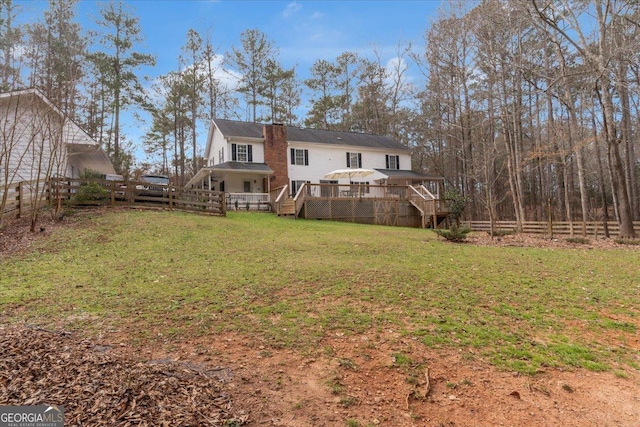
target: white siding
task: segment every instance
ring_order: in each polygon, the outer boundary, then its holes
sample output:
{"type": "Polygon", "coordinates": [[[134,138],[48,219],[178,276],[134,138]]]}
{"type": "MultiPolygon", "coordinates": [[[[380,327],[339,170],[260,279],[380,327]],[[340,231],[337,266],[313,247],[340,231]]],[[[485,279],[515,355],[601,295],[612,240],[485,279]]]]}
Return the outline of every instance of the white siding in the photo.
{"type": "MultiPolygon", "coordinates": [[[[209,153],[207,153],[208,166],[213,166],[227,161],[224,157],[221,162],[219,157],[221,152],[226,145],[226,140],[220,130],[212,125],[211,125],[214,129],[212,139],[211,147],[209,153]]],[[[224,153],[225,155],[228,153],[224,153]]]]}
{"type": "Polygon", "coordinates": [[[58,115],[51,113],[43,103],[31,96],[17,96],[3,99],[0,104],[0,138],[2,142],[0,149],[0,168],[2,172],[0,183],[4,184],[6,179],[10,183],[40,179],[56,173],[64,174],[64,165],[60,164],[60,160],[65,158],[64,146],[61,142],[61,121],[58,115]]]}
{"type": "MultiPolygon", "coordinates": [[[[386,169],[386,155],[399,155],[399,170],[411,170],[411,158],[409,150],[399,149],[383,149],[344,145],[332,145],[319,143],[297,142],[288,142],[288,147],[283,155],[287,157],[289,181],[308,181],[312,183],[319,183],[326,174],[334,170],[347,168],[346,153],[361,153],[362,162],[361,167],[365,169],[386,169]],[[291,165],[291,148],[308,150],[309,165],[291,165]]],[[[252,144],[252,163],[264,163],[264,141],[257,138],[226,137],[212,123],[207,147],[208,151],[206,155],[208,162],[208,167],[232,161],[232,144],[252,144]]],[[[226,191],[237,192],[243,186],[241,177],[235,177],[232,182],[226,182],[226,191]]],[[[375,174],[365,180],[358,180],[372,182],[383,177],[381,174],[375,174]]],[[[349,180],[341,180],[340,183],[347,183],[349,180]]],[[[259,181],[256,186],[262,186],[259,181]]]]}
{"type": "MultiPolygon", "coordinates": [[[[405,151],[394,150],[374,149],[365,147],[325,145],[318,144],[298,143],[293,142],[289,144],[289,148],[301,149],[305,149],[309,150],[309,166],[297,165],[292,165],[290,151],[289,149],[287,155],[289,180],[308,181],[312,183],[318,183],[323,180],[325,175],[334,170],[347,168],[346,152],[362,153],[362,169],[386,169],[386,155],[398,155],[400,159],[400,169],[411,170],[411,156],[405,151]]],[[[374,175],[366,179],[358,179],[358,181],[366,181],[370,182],[381,177],[374,175]]],[[[348,179],[340,180],[340,183],[348,183],[348,179]]]]}
{"type": "MultiPolygon", "coordinates": [[[[86,146],[94,146],[100,155],[93,159],[91,164],[95,169],[95,165],[112,172],[113,168],[103,152],[99,150],[98,144],[76,125],[68,119],[36,91],[29,90],[0,95],[0,139],[3,143],[0,147],[0,184],[48,178],[52,176],[64,176],[70,173],[69,163],[75,162],[78,166],[91,159],[81,153],[69,158],[67,151],[67,144],[82,144],[86,146]]],[[[81,170],[73,170],[74,174],[81,170]]]]}
{"type": "Polygon", "coordinates": [[[220,131],[217,127],[214,130],[212,138],[211,149],[207,154],[208,166],[212,166],[232,161],[232,144],[241,144],[252,145],[252,163],[264,163],[264,144],[261,140],[253,139],[231,138],[228,140],[220,131]]]}
{"type": "MultiPolygon", "coordinates": [[[[228,174],[225,183],[225,191],[233,193],[240,193],[244,192],[244,182],[249,180],[251,187],[251,193],[264,193],[267,191],[263,189],[263,178],[255,175],[245,174],[228,174]]],[[[219,182],[215,184],[219,186],[219,182]]]]}

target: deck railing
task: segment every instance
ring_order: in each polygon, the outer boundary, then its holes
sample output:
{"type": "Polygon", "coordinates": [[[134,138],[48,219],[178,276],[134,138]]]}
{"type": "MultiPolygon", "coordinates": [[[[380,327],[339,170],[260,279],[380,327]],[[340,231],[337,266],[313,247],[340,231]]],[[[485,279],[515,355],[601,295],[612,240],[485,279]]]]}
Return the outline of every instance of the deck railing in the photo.
{"type": "Polygon", "coordinates": [[[308,184],[309,186],[311,184],[304,183],[298,190],[295,196],[294,195],[295,215],[297,216],[301,209],[303,205],[307,195],[307,191],[309,190],[308,184]]]}
{"type": "Polygon", "coordinates": [[[407,186],[401,186],[378,185],[364,184],[324,184],[306,183],[300,188],[305,187],[305,197],[336,198],[369,198],[390,199],[394,198],[403,199],[408,199],[407,186]]]}
{"type": "Polygon", "coordinates": [[[227,193],[226,197],[227,199],[227,205],[229,209],[238,210],[258,210],[267,211],[271,210],[270,195],[269,193],[227,193]]]}
{"type": "Polygon", "coordinates": [[[421,227],[425,228],[427,222],[429,217],[432,217],[436,214],[435,209],[435,204],[433,198],[429,198],[419,190],[413,187],[408,187],[409,199],[414,206],[421,212],[421,227]]]}
{"type": "Polygon", "coordinates": [[[305,183],[300,188],[294,197],[295,203],[295,214],[299,215],[304,206],[304,217],[309,218],[344,220],[356,222],[396,225],[401,224],[411,226],[425,227],[429,224],[438,226],[447,213],[443,203],[435,198],[433,194],[426,188],[419,186],[415,187],[403,185],[373,185],[364,183],[336,184],[323,183],[319,184],[305,183]],[[444,209],[439,212],[438,208],[444,209]]]}
{"type": "Polygon", "coordinates": [[[270,196],[273,201],[271,207],[273,212],[280,213],[283,205],[288,196],[288,185],[283,185],[285,186],[278,187],[272,190],[270,196]]]}

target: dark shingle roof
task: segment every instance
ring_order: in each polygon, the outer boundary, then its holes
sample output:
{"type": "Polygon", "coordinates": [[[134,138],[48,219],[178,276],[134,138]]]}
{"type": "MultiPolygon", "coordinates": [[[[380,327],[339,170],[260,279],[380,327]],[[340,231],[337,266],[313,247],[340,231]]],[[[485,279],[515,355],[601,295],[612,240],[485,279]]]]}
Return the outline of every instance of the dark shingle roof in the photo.
{"type": "MultiPolygon", "coordinates": [[[[361,133],[298,128],[290,126],[286,126],[287,134],[287,140],[291,142],[320,143],[338,145],[360,146],[374,148],[378,148],[398,150],[407,150],[408,148],[389,137],[381,135],[374,135],[361,133]]],[[[243,122],[219,119],[214,120],[216,125],[225,136],[259,138],[263,138],[263,124],[243,122]]]]}
{"type": "Polygon", "coordinates": [[[273,171],[270,167],[263,163],[247,163],[243,162],[231,161],[232,162],[227,162],[216,165],[208,168],[214,170],[234,170],[247,171],[258,172],[273,173],[273,171]]]}
{"type": "Polygon", "coordinates": [[[263,138],[263,124],[244,122],[218,119],[213,120],[224,136],[260,138],[263,138]]]}

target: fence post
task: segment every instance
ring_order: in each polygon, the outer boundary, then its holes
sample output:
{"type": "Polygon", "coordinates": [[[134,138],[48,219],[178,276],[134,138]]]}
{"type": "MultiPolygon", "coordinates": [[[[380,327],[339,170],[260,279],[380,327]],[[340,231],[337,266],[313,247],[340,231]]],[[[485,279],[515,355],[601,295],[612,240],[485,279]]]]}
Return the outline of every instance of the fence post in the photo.
{"type": "Polygon", "coordinates": [[[551,238],[553,238],[553,222],[552,211],[551,198],[548,198],[548,229],[550,237],[551,238]]]}
{"type": "Polygon", "coordinates": [[[18,183],[17,191],[18,195],[18,214],[17,212],[16,218],[21,218],[23,211],[24,207],[23,202],[24,204],[24,182],[22,181],[18,183]]]}

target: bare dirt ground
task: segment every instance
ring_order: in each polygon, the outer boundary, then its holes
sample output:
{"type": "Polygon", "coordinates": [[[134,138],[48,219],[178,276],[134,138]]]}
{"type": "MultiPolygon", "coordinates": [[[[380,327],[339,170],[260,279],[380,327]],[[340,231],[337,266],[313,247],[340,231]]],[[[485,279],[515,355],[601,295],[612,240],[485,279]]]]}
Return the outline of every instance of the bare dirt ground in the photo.
{"type": "MultiPolygon", "coordinates": [[[[23,404],[57,396],[76,422],[69,425],[203,425],[308,427],[335,426],[450,427],[461,426],[640,426],[640,373],[627,368],[622,375],[611,372],[597,373],[581,369],[569,370],[548,369],[530,377],[497,370],[476,354],[430,349],[391,330],[357,336],[332,335],[325,338],[313,356],[286,349],[274,349],[252,337],[224,334],[169,342],[159,346],[139,347],[127,341],[126,331],[105,334],[91,339],[73,334],[39,330],[23,326],[0,326],[0,404],[23,404]],[[29,339],[42,333],[55,334],[64,338],[64,345],[42,349],[41,339],[29,339]],[[45,377],[45,372],[82,374],[93,380],[79,383],[74,376],[45,377]],[[181,416],[161,424],[156,416],[171,412],[181,416]],[[17,383],[19,377],[24,370],[31,373],[30,380],[17,383]],[[195,418],[198,408],[205,408],[202,418],[195,418]],[[397,354],[403,355],[409,363],[401,364],[397,354]],[[102,400],[96,403],[96,393],[101,390],[102,400]],[[43,354],[48,362],[43,366],[43,354]]],[[[535,236],[511,235],[492,240],[482,233],[471,235],[469,244],[515,246],[622,248],[610,240],[592,241],[586,245],[567,244],[565,238],[551,239],[535,236]]],[[[46,220],[40,223],[44,230],[34,234],[28,232],[28,223],[15,222],[0,231],[0,257],[25,250],[35,241],[46,237],[53,227],[74,224],[46,220]]],[[[633,345],[640,350],[639,336],[633,345]]]]}

